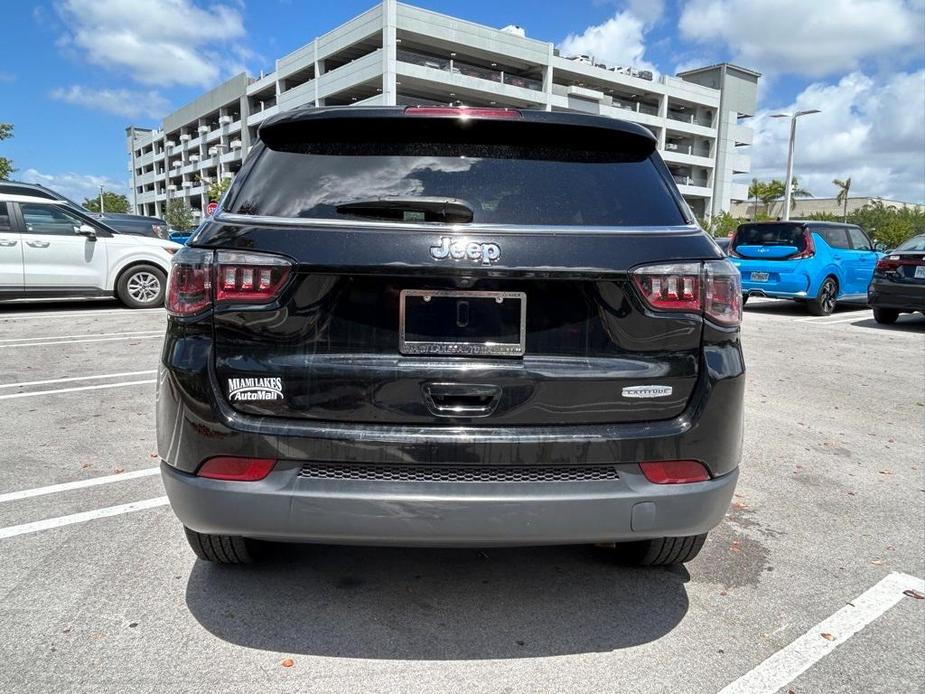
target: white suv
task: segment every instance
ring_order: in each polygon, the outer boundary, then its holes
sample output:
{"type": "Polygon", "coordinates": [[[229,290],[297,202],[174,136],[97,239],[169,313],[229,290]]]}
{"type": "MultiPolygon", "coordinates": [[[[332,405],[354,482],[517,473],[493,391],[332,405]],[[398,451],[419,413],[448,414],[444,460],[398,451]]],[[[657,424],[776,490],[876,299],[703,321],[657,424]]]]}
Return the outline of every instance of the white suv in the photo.
{"type": "Polygon", "coordinates": [[[0,299],[78,296],[116,296],[127,306],[133,308],[150,308],[162,305],[171,256],[183,246],[170,241],[154,238],[120,234],[66,200],[54,199],[38,191],[33,195],[22,185],[0,185],[0,299]]]}

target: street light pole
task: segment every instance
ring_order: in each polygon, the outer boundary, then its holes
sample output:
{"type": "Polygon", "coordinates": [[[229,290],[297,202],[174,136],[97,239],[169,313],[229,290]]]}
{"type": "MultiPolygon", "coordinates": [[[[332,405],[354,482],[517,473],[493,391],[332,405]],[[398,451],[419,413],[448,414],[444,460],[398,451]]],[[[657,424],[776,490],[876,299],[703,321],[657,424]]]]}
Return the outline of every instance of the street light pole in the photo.
{"type": "Polygon", "coordinates": [[[105,211],[104,209],[104,205],[103,186],[101,185],[99,186],[100,194],[100,214],[103,215],[105,211]]]}
{"type": "Polygon", "coordinates": [[[791,118],[788,150],[787,169],[785,185],[785,194],[783,214],[782,217],[784,221],[789,220],[791,203],[793,172],[793,162],[796,131],[796,121],[798,117],[821,112],[817,109],[811,109],[809,110],[799,111],[792,114],[780,113],[771,115],[772,118],[791,118]]]}

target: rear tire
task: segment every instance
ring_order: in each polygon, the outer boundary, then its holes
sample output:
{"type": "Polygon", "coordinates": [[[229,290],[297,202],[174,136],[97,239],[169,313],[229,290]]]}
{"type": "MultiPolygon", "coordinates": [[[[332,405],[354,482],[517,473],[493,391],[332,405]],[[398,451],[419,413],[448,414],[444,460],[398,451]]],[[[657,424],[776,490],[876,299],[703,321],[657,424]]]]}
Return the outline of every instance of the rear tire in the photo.
{"type": "Polygon", "coordinates": [[[742,306],[744,307],[747,303],[750,295],[748,294],[743,293],[742,296],[742,306]]]}
{"type": "Polygon", "coordinates": [[[166,275],[160,268],[152,265],[138,265],[130,268],[121,275],[117,284],[117,294],[119,298],[127,307],[136,309],[143,308],[155,308],[163,305],[166,287],[166,275]]]}
{"type": "Polygon", "coordinates": [[[199,559],[219,564],[248,564],[254,562],[253,542],[242,537],[225,535],[211,535],[199,533],[184,526],[186,537],[189,544],[193,551],[199,559]]]}
{"type": "Polygon", "coordinates": [[[706,533],[695,536],[658,538],[648,540],[615,545],[615,550],[621,563],[640,566],[668,566],[682,564],[692,561],[700,552],[707,537],[706,533]]]}
{"type": "Polygon", "coordinates": [[[814,299],[807,301],[806,305],[809,313],[815,316],[827,316],[832,314],[837,304],[838,284],[835,278],[830,276],[825,279],[820,287],[818,294],[814,299]]]}
{"type": "Polygon", "coordinates": [[[876,322],[880,324],[891,324],[895,323],[899,316],[899,311],[892,309],[873,308],[873,315],[876,322]]]}

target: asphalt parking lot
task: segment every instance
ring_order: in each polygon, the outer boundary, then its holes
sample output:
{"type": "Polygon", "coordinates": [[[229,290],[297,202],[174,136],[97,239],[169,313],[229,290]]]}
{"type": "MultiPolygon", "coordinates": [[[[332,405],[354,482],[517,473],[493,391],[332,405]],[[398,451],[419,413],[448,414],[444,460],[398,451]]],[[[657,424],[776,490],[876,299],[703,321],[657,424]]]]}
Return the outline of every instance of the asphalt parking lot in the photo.
{"type": "Polygon", "coordinates": [[[0,692],[64,691],[223,692],[287,691],[444,692],[912,692],[925,680],[925,601],[903,590],[921,590],[925,567],[925,317],[903,315],[895,326],[877,326],[868,310],[841,310],[827,318],[811,318],[795,304],[755,300],[747,306],[743,330],[748,368],[746,447],[738,491],[724,523],[712,533],[703,554],[684,570],[647,570],[616,567],[598,549],[583,547],[446,551],[331,547],[285,547],[254,568],[220,568],[196,561],[162,494],[154,443],[154,383],[165,316],[161,310],[131,312],[109,302],[0,305],[0,692]]]}

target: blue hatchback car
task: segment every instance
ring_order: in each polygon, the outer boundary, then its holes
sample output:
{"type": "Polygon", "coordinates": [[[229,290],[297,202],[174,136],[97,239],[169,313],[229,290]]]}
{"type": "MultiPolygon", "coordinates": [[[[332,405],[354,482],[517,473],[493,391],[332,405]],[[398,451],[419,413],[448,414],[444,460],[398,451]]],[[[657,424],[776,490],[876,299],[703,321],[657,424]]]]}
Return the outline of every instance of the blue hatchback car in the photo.
{"type": "Polygon", "coordinates": [[[796,300],[804,303],[812,315],[830,315],[838,302],[866,304],[868,287],[876,264],[881,255],[864,231],[856,225],[831,222],[790,220],[785,221],[747,223],[739,226],[729,245],[730,261],[740,269],[742,277],[743,301],[752,295],[796,300]]]}

